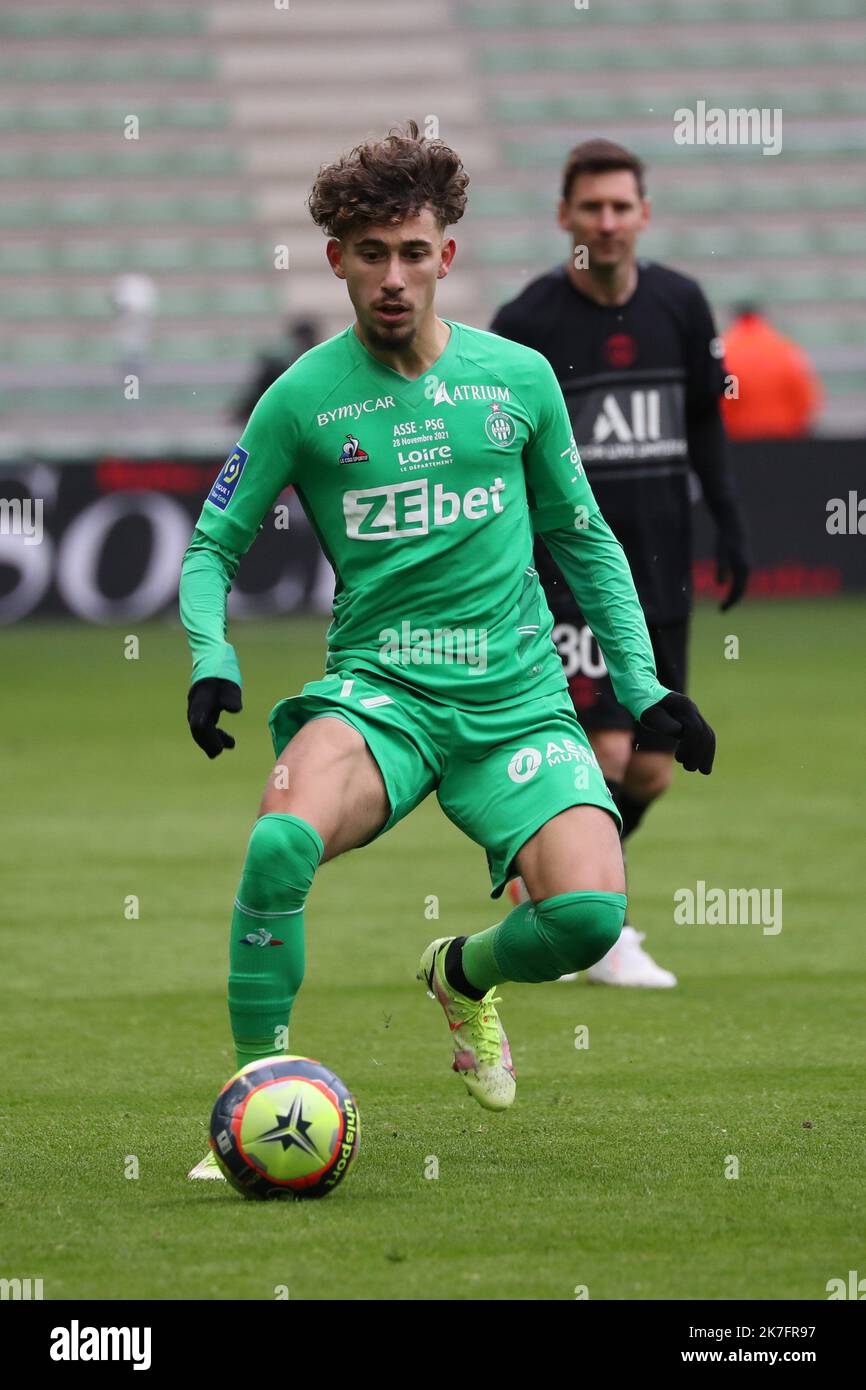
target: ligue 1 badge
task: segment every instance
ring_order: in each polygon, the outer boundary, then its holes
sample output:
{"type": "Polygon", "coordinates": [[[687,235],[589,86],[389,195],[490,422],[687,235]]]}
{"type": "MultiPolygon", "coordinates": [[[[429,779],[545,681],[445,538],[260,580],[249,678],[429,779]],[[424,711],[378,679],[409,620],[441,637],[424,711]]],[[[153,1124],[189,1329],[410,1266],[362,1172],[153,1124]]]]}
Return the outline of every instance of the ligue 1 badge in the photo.
{"type": "Polygon", "coordinates": [[[249,454],[238,445],[230,454],[213,485],[207,500],[220,509],[225,510],[234,492],[242,473],[249,454]]]}

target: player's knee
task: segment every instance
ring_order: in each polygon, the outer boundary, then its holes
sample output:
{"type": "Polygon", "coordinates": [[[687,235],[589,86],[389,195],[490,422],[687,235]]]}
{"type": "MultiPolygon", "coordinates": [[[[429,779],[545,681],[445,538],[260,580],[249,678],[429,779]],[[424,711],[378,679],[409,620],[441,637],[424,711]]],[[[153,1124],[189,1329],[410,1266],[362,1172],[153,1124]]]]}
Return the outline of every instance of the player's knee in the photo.
{"type": "Polygon", "coordinates": [[[622,782],[626,774],[633,751],[633,738],[631,733],[619,730],[600,730],[590,732],[590,743],[606,781],[622,782]]]}
{"type": "Polygon", "coordinates": [[[586,969],[603,957],[619,938],[625,915],[626,898],[624,894],[603,892],[577,892],[544,899],[536,904],[536,928],[546,941],[560,973],[564,974],[586,969]]]}
{"type": "Polygon", "coordinates": [[[257,820],[251,833],[243,872],[240,896],[245,905],[253,908],[268,904],[276,898],[284,901],[288,895],[301,907],[305,901],[323,852],[322,840],[315,829],[300,817],[270,812],[257,820]]]}
{"type": "Polygon", "coordinates": [[[661,754],[654,756],[637,754],[633,758],[629,765],[624,785],[626,792],[635,799],[648,804],[666,791],[670,785],[673,777],[673,756],[661,754]]]}

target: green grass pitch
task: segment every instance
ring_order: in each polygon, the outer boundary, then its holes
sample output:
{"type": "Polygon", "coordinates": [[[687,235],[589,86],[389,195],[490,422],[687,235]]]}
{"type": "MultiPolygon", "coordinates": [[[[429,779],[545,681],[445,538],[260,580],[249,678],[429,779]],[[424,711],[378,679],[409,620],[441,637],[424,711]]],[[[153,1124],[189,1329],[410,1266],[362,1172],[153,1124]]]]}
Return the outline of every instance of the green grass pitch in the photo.
{"type": "Polygon", "coordinates": [[[385,838],[320,870],[308,905],[308,974],[293,1016],[291,1050],[326,1060],[357,1093],[363,1122],[360,1157],[343,1187],[318,1204],[246,1203],[224,1184],[189,1184],[185,1173],[205,1153],[207,1117],[217,1090],[234,1069],[224,1001],[228,921],[248,834],[272,756],[265,720],[272,703],[322,673],[324,621],[308,618],[233,627],[245,679],[246,712],[228,724],[239,747],[210,764],[191,742],[184,722],[188,661],[183,633],[174,622],[103,629],[37,624],[4,632],[3,1057],[0,1277],[44,1278],[45,1298],[273,1299],[282,1285],[291,1299],[572,1299],[582,1285],[592,1299],[826,1299],[826,1281],[863,1267],[863,983],[862,838],[864,605],[847,601],[746,606],[724,617],[704,606],[696,618],[691,689],[720,735],[717,768],[710,780],[682,774],[630,847],[631,914],[657,958],[681,978],[677,991],[633,991],[560,984],[501,987],[519,1081],[515,1108],[498,1117],[479,1109],[452,1071],[443,1017],[413,978],[419,954],[431,936],[479,931],[505,915],[490,899],[483,852],[446,821],[433,797],[385,838]],[[675,925],[672,893],[701,879],[709,886],[782,889],[783,930],[773,937],[757,926],[675,925]],[[140,659],[124,659],[126,633],[139,635],[140,659]],[[139,896],[140,919],[124,918],[126,896],[139,896]],[[724,658],[726,635],[739,636],[739,659],[724,658]],[[439,897],[439,921],[424,917],[428,894],[439,897]],[[588,1027],[589,1048],[574,1047],[577,1027],[588,1027]]]}

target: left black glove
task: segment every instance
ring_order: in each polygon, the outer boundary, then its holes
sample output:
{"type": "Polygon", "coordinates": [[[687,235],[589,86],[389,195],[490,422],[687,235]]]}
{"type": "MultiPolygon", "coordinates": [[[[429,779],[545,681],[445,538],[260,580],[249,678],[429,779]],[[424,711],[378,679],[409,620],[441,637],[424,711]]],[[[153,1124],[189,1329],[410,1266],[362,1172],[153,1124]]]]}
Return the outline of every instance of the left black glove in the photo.
{"type": "Polygon", "coordinates": [[[672,692],[642,713],[639,721],[645,728],[679,739],[675,755],[677,761],[688,771],[699,771],[706,776],[711,772],[715,754],[716,740],[714,731],[703,718],[694,702],[681,693],[672,692]]]}
{"type": "Polygon", "coordinates": [[[750,563],[745,545],[741,540],[719,533],[716,548],[717,582],[722,586],[729,585],[728,591],[719,606],[721,612],[725,612],[735,605],[745,594],[750,574],[750,563]]]}
{"type": "Polygon", "coordinates": [[[234,737],[216,725],[222,711],[236,713],[242,709],[242,691],[235,682],[221,678],[202,678],[191,686],[188,693],[188,722],[193,739],[211,760],[220,755],[225,748],[232,749],[236,746],[234,737]]]}

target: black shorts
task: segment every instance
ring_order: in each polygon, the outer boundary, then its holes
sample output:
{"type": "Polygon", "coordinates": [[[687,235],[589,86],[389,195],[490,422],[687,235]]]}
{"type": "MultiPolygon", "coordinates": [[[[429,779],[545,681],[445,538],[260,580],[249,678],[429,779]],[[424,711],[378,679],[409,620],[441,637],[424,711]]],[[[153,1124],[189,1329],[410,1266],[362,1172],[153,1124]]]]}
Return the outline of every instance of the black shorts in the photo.
{"type": "MultiPolygon", "coordinates": [[[[555,621],[552,635],[563,662],[570,696],[579,721],[588,734],[603,730],[628,730],[634,732],[634,748],[640,751],[673,752],[677,742],[674,738],[647,730],[636,724],[632,716],[616,699],[611,681],[596,639],[580,614],[575,613],[566,621],[555,621]]],[[[655,659],[659,681],[672,690],[685,693],[687,677],[688,619],[662,625],[647,624],[655,659]]]]}

